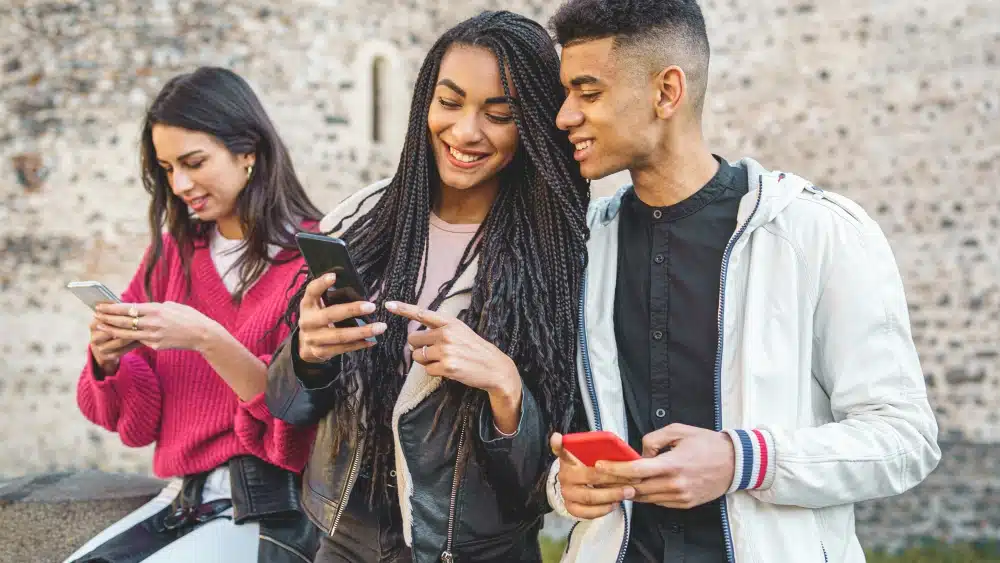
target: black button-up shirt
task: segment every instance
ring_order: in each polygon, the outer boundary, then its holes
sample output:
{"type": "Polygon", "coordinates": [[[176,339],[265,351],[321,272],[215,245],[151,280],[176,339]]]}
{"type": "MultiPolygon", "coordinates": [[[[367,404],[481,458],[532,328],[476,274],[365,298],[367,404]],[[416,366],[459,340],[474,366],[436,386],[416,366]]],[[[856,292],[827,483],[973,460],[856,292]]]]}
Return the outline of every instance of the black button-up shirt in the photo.
{"type": "MultiPolygon", "coordinates": [[[[747,172],[716,156],[720,166],[714,177],[694,195],[670,207],[651,207],[642,202],[632,190],[625,195],[621,210],[614,320],[631,446],[641,453],[643,435],[674,422],[711,429],[715,428],[715,367],[717,350],[720,273],[724,250],[735,229],[740,198],[748,192],[747,172]]],[[[690,510],[679,510],[635,502],[626,561],[651,561],[697,563],[718,563],[726,560],[719,499],[690,510]]]]}

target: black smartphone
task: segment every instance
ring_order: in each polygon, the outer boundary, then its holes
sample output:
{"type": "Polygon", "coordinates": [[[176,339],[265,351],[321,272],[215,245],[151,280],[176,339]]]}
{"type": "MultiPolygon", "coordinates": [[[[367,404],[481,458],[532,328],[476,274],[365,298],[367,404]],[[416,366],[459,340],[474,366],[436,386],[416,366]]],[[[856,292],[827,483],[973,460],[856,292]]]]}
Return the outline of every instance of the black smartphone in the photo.
{"type": "MultiPolygon", "coordinates": [[[[313,278],[318,278],[328,273],[335,273],[337,277],[334,285],[324,294],[323,301],[325,306],[362,301],[368,301],[367,293],[360,277],[351,260],[346,243],[340,239],[323,235],[304,232],[300,232],[295,235],[297,244],[313,278]]],[[[361,327],[373,322],[368,314],[335,323],[334,326],[341,328],[361,327]]],[[[373,336],[368,341],[376,341],[373,336]]]]}

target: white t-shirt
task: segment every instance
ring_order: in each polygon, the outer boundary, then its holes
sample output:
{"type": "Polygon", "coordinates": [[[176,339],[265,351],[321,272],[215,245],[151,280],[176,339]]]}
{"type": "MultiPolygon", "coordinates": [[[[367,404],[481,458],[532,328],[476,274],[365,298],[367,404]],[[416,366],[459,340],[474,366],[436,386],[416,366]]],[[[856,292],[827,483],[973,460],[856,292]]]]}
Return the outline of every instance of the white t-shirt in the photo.
{"type": "MultiPolygon", "coordinates": [[[[209,243],[210,252],[215,266],[225,285],[231,294],[236,290],[241,278],[241,271],[233,266],[246,250],[244,239],[226,239],[216,226],[212,232],[209,243]]],[[[273,259],[281,249],[275,245],[268,245],[269,255],[273,259]]],[[[250,290],[251,285],[245,289],[250,290]]]]}

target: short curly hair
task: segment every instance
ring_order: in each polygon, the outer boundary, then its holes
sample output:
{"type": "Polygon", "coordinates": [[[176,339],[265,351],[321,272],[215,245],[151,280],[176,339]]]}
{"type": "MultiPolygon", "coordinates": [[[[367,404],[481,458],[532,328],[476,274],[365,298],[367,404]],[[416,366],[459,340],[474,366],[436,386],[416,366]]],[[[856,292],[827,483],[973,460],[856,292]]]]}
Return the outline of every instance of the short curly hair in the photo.
{"type": "Polygon", "coordinates": [[[657,64],[662,68],[676,63],[685,71],[695,106],[700,110],[707,85],[710,48],[703,14],[696,0],[566,0],[548,22],[557,42],[564,47],[577,43],[614,37],[614,49],[624,51],[636,65],[657,64]]]}

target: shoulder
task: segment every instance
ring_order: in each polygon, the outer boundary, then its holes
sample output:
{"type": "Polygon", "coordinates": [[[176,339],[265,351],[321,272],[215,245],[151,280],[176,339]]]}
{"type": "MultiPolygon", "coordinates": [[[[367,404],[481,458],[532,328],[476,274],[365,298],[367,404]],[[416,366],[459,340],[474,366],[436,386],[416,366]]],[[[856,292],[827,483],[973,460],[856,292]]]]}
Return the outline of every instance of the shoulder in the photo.
{"type": "Polygon", "coordinates": [[[615,193],[609,196],[604,196],[592,199],[588,207],[587,216],[587,224],[588,228],[593,229],[597,224],[606,222],[613,218],[617,213],[620,207],[625,194],[632,188],[632,184],[626,184],[618,189],[615,193]]]}
{"type": "Polygon", "coordinates": [[[372,208],[380,199],[390,184],[393,178],[385,178],[361,189],[347,197],[322,219],[319,225],[320,232],[329,232],[335,230],[339,232],[345,230],[352,222],[372,208]]]}
{"type": "Polygon", "coordinates": [[[817,280],[827,279],[835,264],[853,264],[855,268],[880,269],[896,262],[889,241],[878,223],[856,202],[845,196],[810,184],[792,199],[780,214],[764,226],[764,230],[782,239],[792,247],[800,258],[815,274],[817,280]]]}
{"type": "Polygon", "coordinates": [[[173,264],[178,263],[179,253],[179,246],[175,238],[169,232],[163,232],[147,246],[143,254],[142,263],[144,265],[152,261],[155,262],[155,270],[160,270],[166,268],[170,268],[173,264]]]}
{"type": "Polygon", "coordinates": [[[789,204],[774,222],[790,234],[796,234],[804,236],[827,236],[847,240],[859,240],[869,236],[883,234],[880,227],[861,205],[844,195],[808,184],[789,204]]]}

